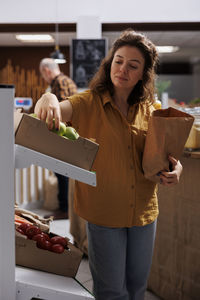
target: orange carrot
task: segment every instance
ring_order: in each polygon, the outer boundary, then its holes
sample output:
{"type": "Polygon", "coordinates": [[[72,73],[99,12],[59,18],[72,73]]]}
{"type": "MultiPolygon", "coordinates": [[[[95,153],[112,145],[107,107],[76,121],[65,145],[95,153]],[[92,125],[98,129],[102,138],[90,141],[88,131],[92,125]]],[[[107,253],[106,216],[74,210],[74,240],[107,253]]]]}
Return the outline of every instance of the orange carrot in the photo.
{"type": "Polygon", "coordinates": [[[20,224],[24,223],[33,224],[24,218],[15,214],[15,223],[20,223],[20,224]]]}

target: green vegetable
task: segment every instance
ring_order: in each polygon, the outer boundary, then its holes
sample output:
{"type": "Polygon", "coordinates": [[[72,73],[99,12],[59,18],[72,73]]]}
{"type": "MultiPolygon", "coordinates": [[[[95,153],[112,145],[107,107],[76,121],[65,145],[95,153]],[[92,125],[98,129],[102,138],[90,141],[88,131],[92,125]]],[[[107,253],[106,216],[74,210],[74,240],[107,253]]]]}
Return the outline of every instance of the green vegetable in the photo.
{"type": "Polygon", "coordinates": [[[67,126],[64,134],[64,137],[67,137],[69,139],[74,140],[78,139],[79,135],[76,130],[72,127],[71,126],[67,126]]]}

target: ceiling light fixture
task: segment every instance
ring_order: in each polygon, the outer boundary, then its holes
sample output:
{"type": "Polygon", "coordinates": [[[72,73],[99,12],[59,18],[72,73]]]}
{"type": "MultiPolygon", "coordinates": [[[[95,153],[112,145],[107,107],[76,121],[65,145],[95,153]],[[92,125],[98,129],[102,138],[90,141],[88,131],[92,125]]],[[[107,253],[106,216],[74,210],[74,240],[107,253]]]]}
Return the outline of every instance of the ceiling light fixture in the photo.
{"type": "Polygon", "coordinates": [[[54,59],[56,63],[61,64],[67,63],[66,62],[66,60],[64,54],[60,52],[59,47],[58,29],[58,23],[56,23],[55,26],[56,41],[55,46],[55,51],[50,54],[50,57],[54,59]]]}
{"type": "Polygon", "coordinates": [[[50,57],[54,59],[56,63],[61,64],[67,63],[66,62],[66,60],[64,54],[60,52],[59,47],[57,44],[55,47],[55,51],[50,54],[50,57]]]}
{"type": "Polygon", "coordinates": [[[173,53],[178,51],[179,49],[179,47],[177,46],[158,46],[156,47],[159,53],[173,53]]]}
{"type": "Polygon", "coordinates": [[[37,42],[41,43],[45,42],[49,43],[50,42],[54,42],[54,40],[52,36],[48,34],[17,34],[16,37],[17,40],[24,42],[37,42]]]}
{"type": "Polygon", "coordinates": [[[66,62],[66,60],[64,54],[60,52],[59,47],[59,32],[58,25],[59,27],[58,22],[58,0],[56,0],[55,3],[56,7],[55,8],[55,14],[56,12],[55,21],[56,21],[55,26],[55,51],[50,54],[50,57],[54,59],[56,63],[61,64],[67,63],[66,62]]]}

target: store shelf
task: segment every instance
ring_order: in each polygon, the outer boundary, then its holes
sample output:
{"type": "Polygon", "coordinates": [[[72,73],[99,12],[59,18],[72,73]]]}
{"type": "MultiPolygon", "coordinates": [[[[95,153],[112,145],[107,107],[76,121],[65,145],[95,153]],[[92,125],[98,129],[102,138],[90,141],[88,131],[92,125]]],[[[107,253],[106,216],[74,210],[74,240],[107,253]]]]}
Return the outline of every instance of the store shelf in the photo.
{"type": "MultiPolygon", "coordinates": [[[[15,278],[16,282],[16,300],[25,300],[35,298],[53,300],[69,300],[94,299],[92,295],[74,279],[72,278],[61,276],[27,268],[16,266],[15,278]]],[[[90,185],[96,186],[96,174],[94,173],[56,159],[25,147],[15,144],[14,147],[15,167],[20,169],[29,167],[32,164],[37,165],[55,172],[69,177],[90,185]]]]}
{"type": "Polygon", "coordinates": [[[66,277],[48,273],[27,268],[16,266],[16,300],[25,300],[34,298],[38,299],[59,300],[79,300],[94,299],[94,297],[82,286],[73,278],[66,277]]]}
{"type": "Polygon", "coordinates": [[[14,145],[14,119],[13,121],[14,109],[13,105],[14,97],[14,86],[4,85],[0,87],[1,108],[0,115],[1,124],[0,129],[0,135],[3,142],[0,151],[0,163],[1,167],[0,174],[0,187],[1,191],[0,212],[0,234],[1,238],[0,249],[0,280],[1,284],[0,289],[0,299],[5,300],[28,300],[34,298],[49,300],[68,300],[94,299],[92,295],[79,283],[75,279],[21,267],[15,265],[15,235],[13,223],[14,219],[14,192],[15,188],[14,181],[14,168],[27,168],[32,164],[37,165],[93,186],[96,186],[96,174],[48,156],[37,152],[19,145],[14,145]]]}
{"type": "Polygon", "coordinates": [[[22,146],[20,145],[15,145],[15,168],[26,168],[30,166],[32,164],[37,165],[55,172],[60,174],[71,178],[87,184],[89,185],[96,186],[96,173],[86,170],[62,161],[43,154],[22,146]]]}

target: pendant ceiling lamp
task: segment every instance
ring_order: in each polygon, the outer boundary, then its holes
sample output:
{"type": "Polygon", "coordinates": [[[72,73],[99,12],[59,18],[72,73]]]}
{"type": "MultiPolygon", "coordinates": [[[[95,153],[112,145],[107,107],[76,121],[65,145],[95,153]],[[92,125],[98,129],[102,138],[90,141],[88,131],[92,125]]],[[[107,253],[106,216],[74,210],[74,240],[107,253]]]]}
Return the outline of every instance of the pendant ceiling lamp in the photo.
{"type": "Polygon", "coordinates": [[[59,32],[57,18],[57,0],[56,2],[56,16],[55,33],[55,51],[50,54],[50,57],[54,59],[56,63],[61,64],[62,64],[66,63],[66,60],[64,54],[60,52],[59,47],[59,32]]]}

